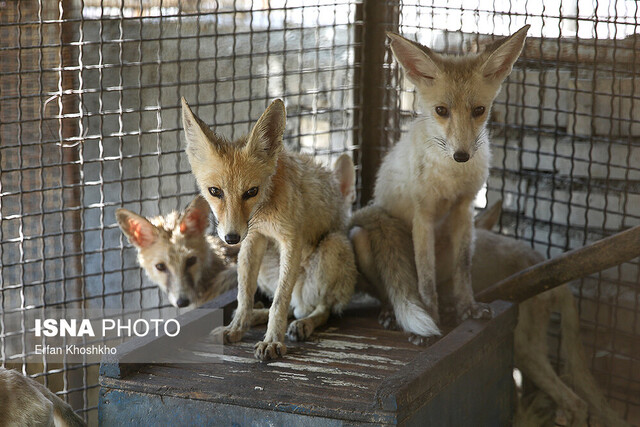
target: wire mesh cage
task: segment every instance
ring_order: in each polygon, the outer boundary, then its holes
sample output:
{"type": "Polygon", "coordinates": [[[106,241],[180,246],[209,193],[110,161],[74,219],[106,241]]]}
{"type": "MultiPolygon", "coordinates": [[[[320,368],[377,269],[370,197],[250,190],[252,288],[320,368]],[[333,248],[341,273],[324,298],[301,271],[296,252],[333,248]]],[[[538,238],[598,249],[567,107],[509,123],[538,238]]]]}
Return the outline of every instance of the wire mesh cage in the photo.
{"type": "MultiPolygon", "coordinates": [[[[89,421],[95,423],[98,381],[96,364],[54,364],[43,355],[40,364],[26,364],[25,325],[7,325],[4,316],[52,307],[149,309],[169,304],[136,265],[135,253],[116,225],[114,211],[121,206],[148,216],[183,208],[197,192],[182,145],[179,100],[183,95],[204,121],[231,139],[245,133],[273,98],[285,99],[288,121],[285,142],[289,149],[310,153],[327,165],[342,152],[352,152],[358,168],[359,205],[370,200],[377,168],[385,152],[399,139],[419,108],[410,85],[385,47],[385,30],[395,31],[442,52],[474,51],[495,37],[509,34],[527,23],[532,25],[525,50],[495,103],[491,118],[493,158],[489,183],[478,204],[503,200],[502,232],[527,240],[549,257],[639,223],[640,181],[636,83],[638,2],[530,2],[518,0],[482,2],[351,0],[196,0],[185,2],[170,0],[0,1],[0,264],[0,351],[3,363],[38,378],[70,402],[89,421]]],[[[574,284],[592,368],[613,405],[630,420],[640,418],[640,321],[638,317],[640,269],[636,260],[574,284]]]]}

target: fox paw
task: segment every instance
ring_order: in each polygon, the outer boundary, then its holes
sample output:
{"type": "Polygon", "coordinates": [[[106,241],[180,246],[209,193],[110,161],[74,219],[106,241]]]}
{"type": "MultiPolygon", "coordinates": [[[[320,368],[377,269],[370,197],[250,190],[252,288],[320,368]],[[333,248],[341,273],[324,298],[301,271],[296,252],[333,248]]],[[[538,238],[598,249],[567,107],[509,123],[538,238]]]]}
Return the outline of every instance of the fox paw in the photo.
{"type": "Polygon", "coordinates": [[[244,331],[240,329],[232,328],[228,326],[222,326],[214,329],[211,333],[211,335],[221,335],[223,340],[224,344],[229,344],[237,342],[241,340],[244,334],[244,331]]]}
{"type": "Polygon", "coordinates": [[[261,341],[256,344],[254,348],[254,356],[258,359],[262,361],[267,361],[276,359],[281,357],[286,354],[286,347],[283,343],[279,342],[267,342],[261,341]]]}
{"type": "Polygon", "coordinates": [[[474,319],[491,319],[493,316],[493,312],[489,304],[477,302],[475,302],[463,311],[460,316],[460,321],[463,321],[469,318],[474,319]]]}
{"type": "Polygon", "coordinates": [[[304,341],[309,338],[313,331],[313,329],[305,322],[301,320],[296,320],[291,322],[288,328],[287,333],[287,338],[292,341],[304,341]]]}
{"type": "Polygon", "coordinates": [[[380,312],[378,317],[378,321],[380,325],[381,325],[386,329],[393,330],[397,330],[398,328],[394,311],[390,308],[383,308],[380,312]]]}
{"type": "Polygon", "coordinates": [[[440,337],[435,335],[429,336],[427,337],[415,334],[411,334],[408,338],[408,341],[415,345],[424,346],[428,347],[435,343],[440,337]]]}

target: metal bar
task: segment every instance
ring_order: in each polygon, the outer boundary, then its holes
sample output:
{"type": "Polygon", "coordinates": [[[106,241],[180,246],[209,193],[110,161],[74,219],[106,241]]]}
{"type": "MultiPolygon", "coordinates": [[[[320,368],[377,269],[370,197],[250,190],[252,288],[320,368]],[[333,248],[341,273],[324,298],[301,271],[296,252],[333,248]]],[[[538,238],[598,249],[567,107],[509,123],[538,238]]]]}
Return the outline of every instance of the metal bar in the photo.
{"type": "Polygon", "coordinates": [[[359,180],[359,204],[364,205],[372,198],[377,170],[384,154],[382,148],[388,145],[388,117],[385,112],[386,106],[396,106],[396,90],[387,88],[389,77],[389,59],[385,58],[386,48],[386,31],[397,31],[399,19],[399,5],[396,1],[378,0],[364,0],[356,8],[356,21],[355,46],[355,57],[356,69],[354,75],[355,84],[354,97],[359,108],[355,110],[354,122],[358,125],[358,130],[354,132],[355,158],[361,166],[359,180]]]}

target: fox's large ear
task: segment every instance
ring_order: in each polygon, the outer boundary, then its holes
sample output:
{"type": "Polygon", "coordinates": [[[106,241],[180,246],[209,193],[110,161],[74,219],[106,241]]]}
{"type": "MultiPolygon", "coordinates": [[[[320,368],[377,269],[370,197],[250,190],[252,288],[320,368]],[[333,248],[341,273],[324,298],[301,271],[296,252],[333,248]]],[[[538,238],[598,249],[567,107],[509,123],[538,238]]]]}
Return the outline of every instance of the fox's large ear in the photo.
{"type": "Polygon", "coordinates": [[[488,46],[483,55],[488,56],[481,68],[482,73],[485,78],[502,81],[511,73],[513,65],[519,56],[523,48],[528,30],[531,25],[526,25],[512,35],[503,39],[497,41],[488,46]]]}
{"type": "Polygon", "coordinates": [[[387,32],[387,36],[391,39],[390,46],[394,56],[405,70],[408,78],[415,84],[419,81],[425,82],[429,84],[434,80],[441,71],[437,64],[438,60],[436,54],[426,47],[420,45],[394,33],[387,32]]]}
{"type": "Polygon", "coordinates": [[[203,234],[209,225],[210,206],[206,200],[201,196],[197,196],[186,208],[180,219],[180,232],[189,236],[199,235],[203,234]]]}
{"type": "Polygon", "coordinates": [[[182,119],[186,142],[186,152],[190,159],[206,159],[208,155],[212,154],[219,146],[220,142],[207,125],[192,112],[184,97],[181,98],[182,108],[182,119]]]}
{"type": "Polygon", "coordinates": [[[355,182],[356,176],[354,164],[350,156],[345,153],[340,156],[336,161],[333,168],[333,173],[339,184],[342,195],[345,199],[349,198],[351,202],[355,201],[355,182]]]}
{"type": "Polygon", "coordinates": [[[120,228],[132,244],[141,249],[149,247],[157,240],[158,236],[157,228],[145,218],[130,211],[121,208],[116,210],[116,218],[120,228]]]}
{"type": "Polygon", "coordinates": [[[282,141],[286,123],[286,113],[284,104],[282,100],[276,99],[265,111],[254,126],[248,138],[245,149],[250,152],[258,154],[263,153],[270,157],[272,157],[282,150],[283,146],[283,141],[282,141]]]}

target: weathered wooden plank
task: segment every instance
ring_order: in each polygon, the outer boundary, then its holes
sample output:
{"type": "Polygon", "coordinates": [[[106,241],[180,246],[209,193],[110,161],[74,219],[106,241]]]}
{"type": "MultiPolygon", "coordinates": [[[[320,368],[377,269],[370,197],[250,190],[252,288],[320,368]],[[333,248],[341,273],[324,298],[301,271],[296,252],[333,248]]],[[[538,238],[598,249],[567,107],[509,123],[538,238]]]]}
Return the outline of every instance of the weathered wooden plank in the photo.
{"type": "Polygon", "coordinates": [[[542,292],[571,281],[617,265],[640,256],[640,225],[616,234],[581,248],[569,251],[561,255],[528,268],[523,271],[501,281],[480,293],[475,297],[480,301],[491,301],[497,299],[505,299],[516,302],[521,302],[542,292]]]}
{"type": "Polygon", "coordinates": [[[496,337],[504,338],[510,336],[517,320],[517,310],[510,304],[499,300],[491,304],[496,316],[490,322],[472,321],[466,321],[463,328],[459,328],[422,352],[404,369],[389,377],[383,381],[376,395],[377,402],[381,409],[392,411],[397,411],[403,408],[408,408],[415,400],[424,401],[436,395],[448,384],[454,382],[457,377],[470,369],[475,365],[496,345],[496,337]]]}
{"type": "MultiPolygon", "coordinates": [[[[388,425],[415,421],[415,414],[426,417],[438,412],[430,403],[438,393],[451,386],[450,393],[462,393],[464,387],[451,385],[466,376],[474,376],[473,368],[482,370],[486,363],[499,364],[487,371],[502,370],[496,378],[510,377],[511,368],[511,330],[514,325],[513,315],[508,309],[509,304],[497,302],[493,304],[498,317],[490,322],[466,322],[429,348],[414,346],[408,342],[406,334],[398,331],[387,331],[377,325],[377,311],[365,308],[347,310],[342,318],[331,319],[327,327],[321,328],[306,343],[288,343],[289,351],[285,357],[267,364],[258,362],[253,356],[253,344],[264,335],[264,327],[251,329],[241,342],[225,346],[223,356],[212,356],[223,363],[160,364],[143,366],[124,378],[102,377],[101,417],[106,423],[119,417],[114,411],[114,399],[118,408],[130,412],[133,421],[141,412],[127,409],[130,402],[155,407],[157,402],[186,402],[184,407],[175,406],[180,415],[187,407],[200,413],[216,407],[216,413],[206,420],[209,424],[223,415],[241,424],[272,418],[262,416],[262,411],[280,412],[303,417],[296,424],[305,423],[308,417],[320,417],[348,424],[371,423],[388,425]],[[398,398],[399,407],[380,405],[381,389],[398,398]],[[431,383],[431,393],[422,391],[422,376],[441,379],[431,383]],[[480,344],[507,353],[504,359],[488,353],[480,344]],[[413,373],[416,378],[408,378],[405,373],[413,373]],[[246,419],[247,414],[262,418],[246,419]],[[500,330],[495,324],[503,324],[500,330]],[[449,370],[449,374],[437,371],[449,370]],[[397,383],[387,382],[395,378],[397,383]]],[[[469,404],[469,414],[482,410],[493,420],[508,418],[512,408],[499,406],[510,394],[511,384],[491,384],[493,394],[503,394],[486,412],[482,405],[469,404]]],[[[217,351],[214,337],[203,335],[196,341],[186,344],[181,352],[206,354],[217,351]]],[[[167,416],[167,409],[175,407],[170,403],[162,412],[167,416]]]]}
{"type": "Polygon", "coordinates": [[[100,368],[100,375],[115,378],[122,378],[140,367],[140,365],[129,361],[137,359],[140,354],[157,354],[160,360],[167,349],[172,349],[184,344],[184,339],[192,339],[200,335],[208,334],[214,324],[215,313],[209,311],[220,308],[226,312],[230,312],[232,303],[236,300],[237,290],[234,289],[202,306],[203,310],[192,310],[178,317],[181,326],[190,328],[189,334],[184,334],[174,337],[169,337],[162,331],[158,337],[151,335],[130,340],[118,346],[117,355],[107,355],[103,358],[100,368]]]}

